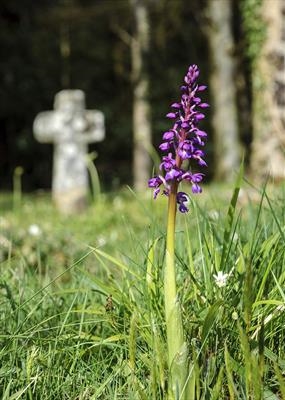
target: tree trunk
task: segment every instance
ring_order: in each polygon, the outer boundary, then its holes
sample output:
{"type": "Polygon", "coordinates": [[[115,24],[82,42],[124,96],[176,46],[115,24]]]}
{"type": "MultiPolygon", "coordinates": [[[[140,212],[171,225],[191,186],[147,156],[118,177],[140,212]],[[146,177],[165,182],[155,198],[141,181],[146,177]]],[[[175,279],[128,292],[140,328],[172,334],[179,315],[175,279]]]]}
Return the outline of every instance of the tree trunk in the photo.
{"type": "MultiPolygon", "coordinates": [[[[61,62],[61,84],[63,89],[69,89],[71,86],[70,59],[71,53],[70,32],[70,28],[68,19],[62,19],[60,23],[60,35],[59,42],[60,46],[61,62]]],[[[70,8],[72,4],[72,0],[61,0],[60,4],[67,16],[70,11],[70,8]]]]}
{"type": "Polygon", "coordinates": [[[149,81],[147,64],[149,53],[149,23],[147,6],[145,0],[131,0],[134,17],[135,29],[135,34],[132,43],[132,63],[133,85],[133,136],[134,140],[133,161],[133,171],[134,187],[136,191],[141,191],[146,189],[150,173],[150,158],[149,154],[151,146],[151,129],[150,106],[148,97],[149,87],[149,81]]]}
{"type": "Polygon", "coordinates": [[[232,181],[236,169],[238,169],[240,160],[240,150],[238,126],[234,71],[235,65],[233,55],[234,39],[231,31],[232,7],[232,0],[209,0],[208,4],[208,8],[210,23],[210,27],[208,31],[211,55],[212,69],[210,81],[212,96],[212,104],[214,139],[214,145],[215,177],[217,180],[232,181]]]}
{"type": "Polygon", "coordinates": [[[266,37],[262,47],[260,55],[254,63],[252,72],[253,88],[253,137],[251,161],[251,173],[255,180],[263,180],[269,177],[275,181],[279,181],[285,179],[285,76],[285,0],[264,0],[261,7],[261,16],[266,26],[266,37]]]}

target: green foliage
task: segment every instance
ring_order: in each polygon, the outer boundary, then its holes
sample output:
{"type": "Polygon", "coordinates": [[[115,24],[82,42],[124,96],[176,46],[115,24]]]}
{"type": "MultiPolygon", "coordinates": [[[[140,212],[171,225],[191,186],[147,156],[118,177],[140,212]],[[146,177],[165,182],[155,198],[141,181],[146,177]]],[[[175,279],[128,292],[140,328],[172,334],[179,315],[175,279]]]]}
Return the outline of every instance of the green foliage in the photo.
{"type": "MultiPolygon", "coordinates": [[[[47,204],[47,199],[33,199],[23,196],[21,209],[3,212],[0,222],[1,243],[8,241],[8,250],[2,252],[0,289],[1,315],[0,342],[0,391],[2,399],[167,399],[167,360],[163,297],[163,272],[165,244],[163,214],[166,204],[165,199],[150,200],[134,198],[127,192],[108,197],[101,195],[99,203],[82,216],[65,218],[54,212],[47,204]],[[35,221],[44,232],[42,236],[29,236],[28,229],[35,221]],[[32,262],[22,248],[32,240],[35,245],[28,248],[31,255],[37,246],[36,262],[32,262]],[[60,247],[66,256],[64,260],[56,260],[52,254],[60,247]]],[[[241,195],[232,195],[227,188],[206,188],[199,208],[193,200],[191,214],[178,217],[176,251],[176,266],[178,273],[178,291],[189,353],[189,374],[186,391],[189,399],[279,399],[284,397],[285,387],[284,315],[285,303],[284,190],[280,187],[257,192],[245,204],[244,193],[252,194],[252,189],[244,188],[241,195]],[[228,275],[221,286],[213,275],[219,271],[228,275]]]]}
{"type": "Polygon", "coordinates": [[[245,46],[246,54],[249,60],[252,65],[256,62],[259,57],[265,38],[266,34],[266,24],[263,20],[261,14],[261,9],[263,1],[268,1],[266,0],[241,0],[240,4],[243,26],[245,37],[245,46]]]}

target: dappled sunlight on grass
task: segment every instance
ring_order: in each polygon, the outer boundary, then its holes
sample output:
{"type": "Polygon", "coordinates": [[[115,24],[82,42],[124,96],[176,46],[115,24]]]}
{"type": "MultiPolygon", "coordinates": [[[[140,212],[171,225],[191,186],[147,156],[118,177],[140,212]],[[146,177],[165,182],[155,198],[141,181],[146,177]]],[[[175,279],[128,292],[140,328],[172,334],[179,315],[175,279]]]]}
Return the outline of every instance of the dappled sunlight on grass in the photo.
{"type": "MultiPolygon", "coordinates": [[[[27,398],[51,398],[113,399],[118,398],[167,399],[167,363],[165,343],[165,325],[162,289],[165,241],[165,222],[167,199],[162,195],[154,202],[149,191],[137,196],[127,188],[115,194],[102,195],[83,215],[65,217],[54,211],[48,194],[23,196],[20,207],[14,210],[10,194],[0,194],[0,204],[4,205],[0,218],[0,281],[1,321],[0,340],[2,344],[0,352],[2,399],[9,399],[14,394],[27,398]]],[[[243,399],[258,398],[260,393],[273,399],[282,398],[285,390],[283,372],[285,363],[284,343],[285,267],[284,187],[270,187],[266,190],[255,190],[245,183],[235,203],[232,188],[221,185],[205,186],[203,196],[193,196],[189,215],[178,215],[176,234],[176,262],[179,297],[182,305],[183,322],[191,359],[189,382],[190,388],[201,395],[196,398],[228,399],[231,392],[243,399]]]]}

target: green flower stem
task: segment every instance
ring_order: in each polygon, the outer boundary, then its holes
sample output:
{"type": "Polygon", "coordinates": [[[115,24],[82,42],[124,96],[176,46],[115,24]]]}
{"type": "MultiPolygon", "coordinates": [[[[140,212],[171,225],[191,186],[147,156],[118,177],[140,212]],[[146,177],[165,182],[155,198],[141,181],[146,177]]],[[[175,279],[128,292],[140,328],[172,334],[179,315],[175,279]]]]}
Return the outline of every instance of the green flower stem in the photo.
{"type": "Polygon", "coordinates": [[[177,204],[176,202],[177,188],[177,183],[173,183],[171,191],[169,195],[168,210],[167,235],[166,250],[166,260],[164,282],[165,315],[166,319],[167,342],[168,352],[169,380],[170,398],[181,399],[181,400],[185,398],[183,393],[187,375],[187,349],[184,337],[181,312],[177,296],[175,266],[175,228],[177,204]]]}

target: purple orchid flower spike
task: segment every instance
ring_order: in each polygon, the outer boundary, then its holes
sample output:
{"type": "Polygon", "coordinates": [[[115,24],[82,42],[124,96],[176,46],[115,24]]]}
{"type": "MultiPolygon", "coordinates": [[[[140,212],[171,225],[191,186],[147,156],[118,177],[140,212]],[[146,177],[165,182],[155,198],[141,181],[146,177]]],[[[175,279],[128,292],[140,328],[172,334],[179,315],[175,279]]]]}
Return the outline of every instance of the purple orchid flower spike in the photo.
{"type": "MultiPolygon", "coordinates": [[[[176,185],[176,190],[181,181],[185,181],[191,184],[192,193],[201,193],[202,189],[199,185],[203,178],[204,174],[197,172],[192,172],[191,168],[196,164],[200,167],[207,166],[204,157],[204,151],[200,149],[205,145],[205,141],[207,137],[207,133],[198,127],[199,123],[205,118],[204,111],[209,105],[201,100],[200,95],[208,86],[197,84],[200,71],[196,64],[190,66],[184,79],[184,83],[181,87],[181,100],[170,105],[172,110],[165,116],[173,122],[173,127],[163,134],[163,142],[159,145],[160,150],[168,154],[163,156],[160,168],[162,175],[156,176],[150,179],[148,183],[149,187],[154,188],[154,199],[160,192],[168,196],[174,184],[176,185]]],[[[183,192],[177,192],[176,196],[178,207],[180,212],[184,213],[189,211],[188,205],[189,201],[188,195],[183,192]]]]}

